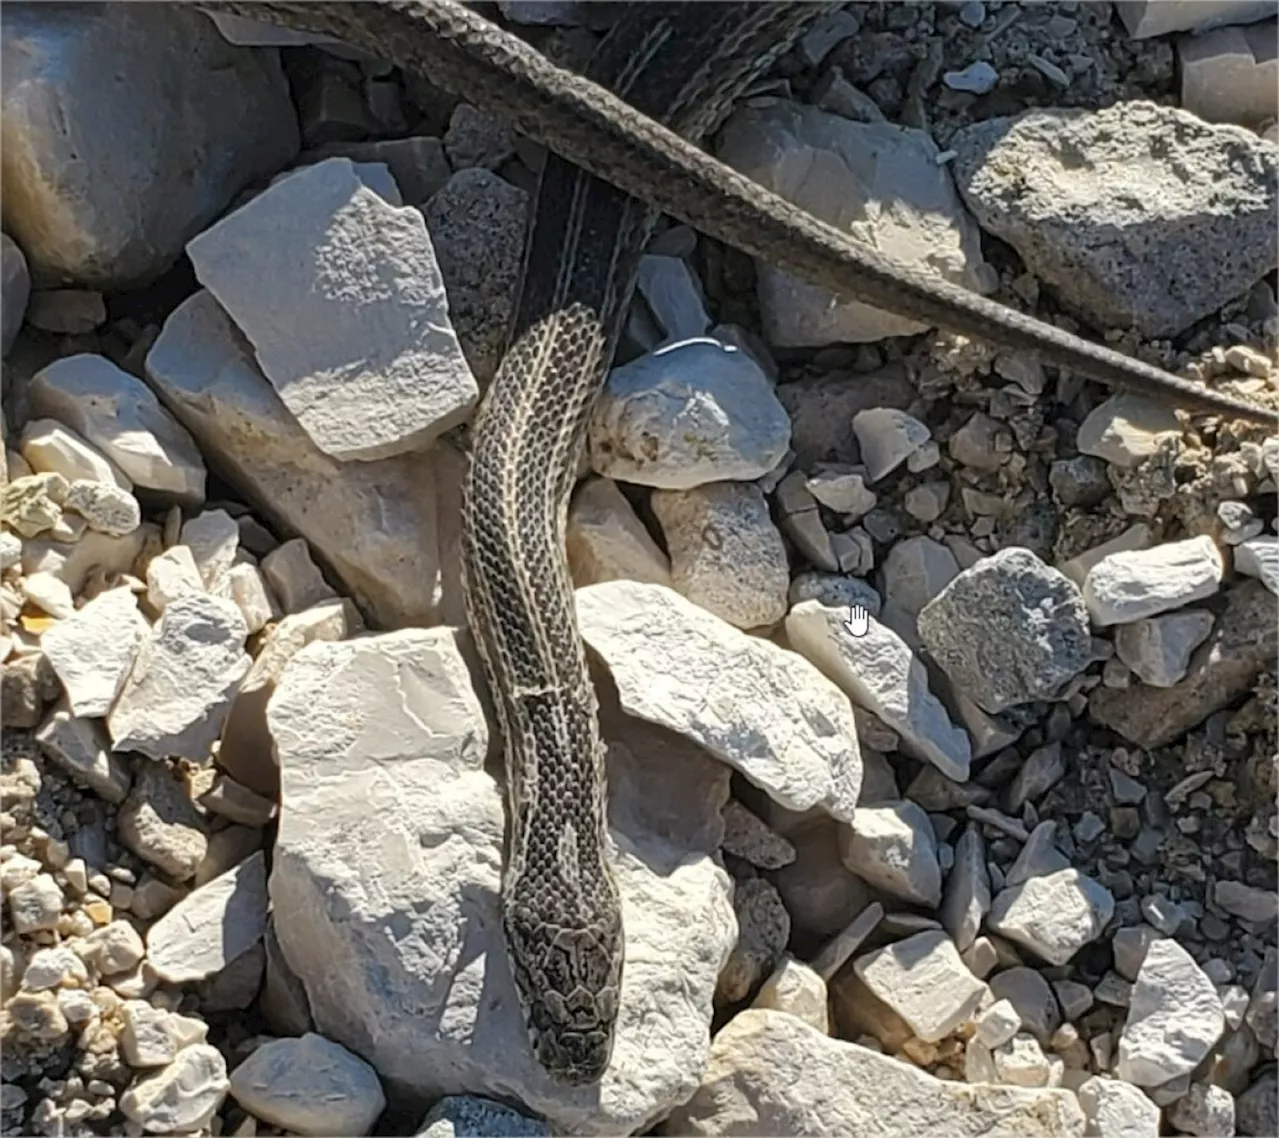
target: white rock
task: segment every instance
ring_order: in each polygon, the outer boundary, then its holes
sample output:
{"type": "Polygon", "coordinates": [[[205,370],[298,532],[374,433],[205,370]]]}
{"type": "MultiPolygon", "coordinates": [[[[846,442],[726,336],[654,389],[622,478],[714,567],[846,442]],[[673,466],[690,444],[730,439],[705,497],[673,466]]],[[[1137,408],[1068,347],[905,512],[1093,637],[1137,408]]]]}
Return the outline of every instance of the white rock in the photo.
{"type": "Polygon", "coordinates": [[[138,1078],[120,1097],[119,1108],[124,1115],[150,1133],[164,1134],[185,1133],[205,1128],[224,1100],[229,1087],[225,1061],[217,1048],[203,1043],[198,1043],[178,1051],[173,1061],[157,1073],[138,1078]]]}
{"type": "Polygon", "coordinates": [[[1115,553],[1103,558],[1093,566],[1085,580],[1082,591],[1093,623],[1099,627],[1128,623],[1182,607],[1213,595],[1218,591],[1224,572],[1222,555],[1212,537],[1202,536],[1163,544],[1148,550],[1115,553]]]}
{"type": "Polygon", "coordinates": [[[73,949],[65,944],[56,947],[38,949],[31,956],[22,974],[21,989],[25,991],[39,991],[62,987],[70,987],[87,983],[89,974],[83,960],[73,949]]]}
{"type": "Polygon", "coordinates": [[[1173,409],[1145,397],[1126,392],[1119,392],[1111,396],[1087,415],[1077,432],[1076,447],[1081,454],[1091,455],[1123,468],[1134,467],[1154,453],[1163,439],[1171,435],[1180,435],[1182,428],[1173,409]]]}
{"type": "Polygon", "coordinates": [[[942,931],[928,930],[857,958],[854,962],[855,973],[876,996],[904,1019],[918,1038],[930,1042],[941,1040],[969,1020],[987,994],[987,987],[966,968],[948,935],[942,931]]]}
{"type": "Polygon", "coordinates": [[[131,533],[141,525],[141,507],[131,492],[113,483],[78,479],[70,484],[64,506],[80,515],[91,529],[113,536],[123,536],[131,533]]]}
{"type": "Polygon", "coordinates": [[[1160,1133],[1160,1109],[1140,1090],[1127,1082],[1096,1076],[1089,1079],[1078,1088],[1076,1094],[1088,1121],[1088,1134],[1103,1138],[1157,1138],[1160,1133]]]}
{"type": "Polygon", "coordinates": [[[94,931],[86,939],[86,956],[103,976],[116,976],[131,971],[142,962],[146,949],[142,938],[136,929],[126,919],[117,919],[94,931]]]}
{"type": "Polygon", "coordinates": [[[931,763],[949,778],[961,782],[968,779],[972,745],[966,732],[952,723],[946,710],[929,689],[926,669],[897,634],[872,617],[866,635],[854,638],[844,626],[849,610],[826,606],[815,600],[794,605],[785,622],[788,641],[795,650],[813,662],[859,706],[871,711],[901,736],[904,750],[911,756],[931,763]]]}
{"type": "Polygon", "coordinates": [[[1151,549],[1153,539],[1150,527],[1144,523],[1136,523],[1114,538],[1090,549],[1056,566],[1060,571],[1081,588],[1093,566],[1112,553],[1151,549]]]}
{"type": "Polygon", "coordinates": [[[628,482],[667,489],[688,489],[710,482],[757,479],[775,467],[786,452],[790,441],[790,421],[760,366],[744,352],[709,338],[672,343],[612,371],[594,408],[588,431],[589,462],[596,473],[628,482]]]}
{"type": "Polygon", "coordinates": [[[566,537],[566,550],[572,578],[576,587],[619,579],[627,579],[671,586],[670,560],[649,534],[616,483],[609,479],[590,477],[578,486],[569,509],[566,537]]]}
{"type": "Polygon", "coordinates": [[[764,496],[753,482],[719,482],[682,491],[656,490],[649,503],[662,529],[671,562],[671,587],[696,604],[738,628],[751,629],[774,625],[786,615],[790,575],[787,553],[764,496]]]}
{"type": "Polygon", "coordinates": [[[1013,1005],[1006,999],[999,999],[984,1010],[975,1018],[976,1028],[974,1038],[989,1050],[999,1047],[1013,1039],[1022,1025],[1021,1019],[1013,1005]]]}
{"type": "Polygon", "coordinates": [[[904,800],[896,803],[859,807],[850,827],[841,828],[839,835],[841,861],[849,870],[875,887],[909,902],[936,908],[941,898],[941,871],[938,863],[936,838],[928,816],[916,803],[904,800]]]}
{"type": "Polygon", "coordinates": [[[232,565],[225,578],[228,593],[240,610],[250,634],[260,631],[271,621],[278,618],[281,614],[262,573],[257,566],[246,563],[232,565]]]}
{"type": "Polygon", "coordinates": [[[120,1012],[124,1027],[120,1040],[122,1052],[127,1062],[134,1068],[162,1067],[173,1061],[177,1054],[177,1041],[170,1027],[170,1013],[143,1000],[125,1000],[120,1012]]]}
{"type": "Polygon", "coordinates": [[[240,531],[236,520],[223,509],[204,511],[183,523],[179,537],[179,544],[189,549],[205,589],[214,593],[221,594],[225,577],[234,563],[239,544],[240,531]]]}
{"type": "Polygon", "coordinates": [[[775,1011],[749,1010],[738,1014],[718,1034],[694,1097],[674,1111],[665,1127],[673,1133],[692,1135],[762,1134],[794,1136],[817,1134],[874,1135],[878,1138],[917,1138],[925,1134],[961,1138],[1082,1138],[1085,1118],[1073,1094],[1064,1091],[968,1086],[961,1082],[940,1080],[909,1064],[861,1046],[827,1037],[795,1017],[775,1011]]]}
{"type": "Polygon", "coordinates": [[[202,501],[205,490],[205,465],[188,432],[175,420],[146,385],[101,356],[78,354],[62,358],[38,372],[30,382],[31,407],[37,414],[63,422],[104,454],[140,489],[166,493],[187,501],[202,501]]]}
{"type": "Polygon", "coordinates": [[[76,716],[102,717],[108,714],[131,672],[143,641],[150,631],[146,621],[138,611],[137,598],[129,587],[120,587],[100,594],[66,619],[50,627],[41,638],[41,648],[64,686],[70,711],[76,716]]]}
{"type": "Polygon", "coordinates": [[[137,750],[154,758],[181,756],[203,761],[218,733],[239,683],[249,669],[252,659],[242,650],[247,631],[243,617],[231,601],[193,593],[170,602],[138,652],[134,668],[109,717],[108,726],[117,749],[137,750]]]}
{"type": "Polygon", "coordinates": [[[1213,614],[1205,610],[1187,610],[1141,620],[1119,626],[1115,635],[1116,654],[1144,683],[1156,687],[1172,687],[1185,676],[1192,652],[1210,635],[1214,621],[1213,614]]]}
{"type": "Polygon", "coordinates": [[[328,158],[277,183],[188,243],[187,251],[198,276],[253,344],[264,373],[320,450],[342,460],[384,458],[419,449],[468,417],[479,391],[449,320],[443,280],[421,211],[411,207],[397,209],[362,184],[348,158],[328,158]]]}
{"type": "Polygon", "coordinates": [[[626,924],[626,952],[613,1063],[597,1086],[575,1090],[553,1084],[531,1054],[503,947],[498,893],[504,836],[503,792],[484,768],[489,735],[467,666],[448,628],[387,634],[342,644],[312,643],[293,657],[270,703],[269,718],[281,757],[283,808],[270,887],[278,941],[289,966],[305,985],[317,1032],[360,1053],[380,1074],[388,1091],[424,1099],[465,1092],[521,1101],[563,1133],[614,1134],[644,1131],[688,1095],[705,1062],[716,977],[736,939],[729,879],[717,861],[720,807],[727,797],[728,771],[676,737],[632,720],[618,722],[635,751],[616,743],[609,748],[613,855],[626,924]],[[352,961],[337,986],[334,960],[352,961]],[[668,790],[677,777],[685,792],[674,800],[668,790]]]}
{"type": "Polygon", "coordinates": [[[1035,1037],[1027,1033],[1017,1033],[1014,1037],[992,1050],[992,1059],[998,1082],[1007,1085],[1026,1087],[1045,1087],[1054,1085],[1054,1067],[1062,1068],[1062,1060],[1047,1058],[1035,1037]]]}
{"type": "Polygon", "coordinates": [[[70,588],[61,579],[50,572],[38,572],[22,579],[21,585],[24,599],[50,616],[58,619],[58,623],[64,623],[76,613],[75,604],[70,588]]]}
{"type": "Polygon", "coordinates": [[[819,805],[837,819],[852,819],[861,783],[861,762],[852,710],[845,695],[804,658],[757,637],[750,637],[662,586],[616,581],[577,590],[577,613],[584,641],[602,657],[617,685],[623,708],[629,715],[660,724],[693,740],[717,758],[733,766],[781,805],[800,812],[819,805]]]}
{"type": "Polygon", "coordinates": [[[33,419],[25,425],[20,436],[19,451],[34,472],[55,472],[64,476],[69,483],[81,479],[114,484],[127,491],[132,489],[132,483],[115,464],[68,427],[53,419],[33,419]]]}
{"type": "Polygon", "coordinates": [[[853,415],[852,425],[859,444],[862,459],[867,468],[867,480],[873,483],[880,480],[896,469],[914,453],[931,441],[929,427],[904,411],[893,408],[871,408],[853,415]]]}
{"type": "Polygon", "coordinates": [[[217,973],[229,965],[261,939],[267,920],[267,886],[263,852],[258,851],[233,868],[201,886],[179,902],[155,923],[147,933],[148,959],[162,980],[176,985],[204,979],[217,973]]]}
{"type": "Polygon", "coordinates": [[[261,1045],[232,1073],[230,1089],[237,1102],[254,1117],[294,1134],[311,1136],[342,1135],[362,1136],[370,1133],[387,1102],[375,1069],[344,1047],[310,1031],[299,1038],[282,1038],[261,1045]]]}
{"type": "Polygon", "coordinates": [[[1005,889],[995,897],[988,919],[990,929],[1025,947],[1050,964],[1063,965],[1081,948],[1099,937],[1114,911],[1114,902],[1110,892],[1097,882],[1074,869],[1064,869],[1044,876],[1033,877],[1016,886],[1005,889]]]}
{"type": "MultiPolygon", "coordinates": [[[[234,478],[265,519],[308,540],[345,586],[345,591],[384,627],[437,624],[441,588],[436,487],[439,472],[432,454],[414,454],[370,462],[338,463],[318,449],[262,376],[249,346],[207,290],[200,290],[172,311],[145,362],[149,381],[200,441],[203,451],[234,478]]],[[[457,510],[457,494],[450,490],[449,500],[457,510]]]]}
{"type": "MultiPolygon", "coordinates": [[[[976,288],[981,257],[979,230],[962,206],[947,168],[938,164],[939,149],[927,132],[884,122],[862,123],[788,100],[757,98],[740,106],[717,135],[717,156],[743,174],[894,261],[925,266],[921,271],[969,288],[976,288]]],[[[846,300],[765,263],[757,264],[757,289],[765,338],[771,344],[785,346],[822,346],[835,342],[864,342],[921,332],[922,325],[859,302],[846,300]]]]}
{"type": "Polygon", "coordinates": [[[1233,1095],[1226,1088],[1207,1082],[1197,1082],[1192,1084],[1188,1093],[1169,1106],[1168,1118],[1173,1127],[1181,1133],[1209,1138],[1236,1134],[1236,1107],[1233,1095]]]}
{"type": "Polygon", "coordinates": [[[352,602],[333,600],[298,614],[285,616],[266,638],[249,672],[240,685],[224,724],[219,751],[219,764],[241,784],[262,795],[275,799],[279,788],[278,764],[266,720],[268,701],[288,662],[306,644],[317,639],[339,641],[347,639],[362,627],[352,602]]]}
{"type": "Polygon", "coordinates": [[[828,995],[826,982],[814,969],[787,954],[760,988],[751,1007],[783,1011],[800,1018],[825,1035],[829,1032],[828,995]]]}
{"type": "Polygon", "coordinates": [[[1273,594],[1277,594],[1277,579],[1280,574],[1280,539],[1275,536],[1260,536],[1242,542],[1236,546],[1233,555],[1233,565],[1236,572],[1260,579],[1273,594]]]}
{"type": "Polygon", "coordinates": [[[14,534],[4,530],[0,535],[0,573],[18,564],[22,558],[23,546],[21,538],[14,534]]]}
{"type": "Polygon", "coordinates": [[[162,613],[169,603],[181,597],[206,592],[205,587],[191,550],[183,545],[177,545],[160,553],[148,562],[146,578],[148,602],[157,613],[162,613]]]}
{"type": "Polygon", "coordinates": [[[1132,989],[1127,1018],[1119,1041],[1116,1073],[1120,1078],[1142,1087],[1155,1087],[1193,1071],[1222,1035],[1224,1020],[1220,999],[1213,984],[1186,951],[1173,940],[1161,938],[1151,943],[1132,989]]]}

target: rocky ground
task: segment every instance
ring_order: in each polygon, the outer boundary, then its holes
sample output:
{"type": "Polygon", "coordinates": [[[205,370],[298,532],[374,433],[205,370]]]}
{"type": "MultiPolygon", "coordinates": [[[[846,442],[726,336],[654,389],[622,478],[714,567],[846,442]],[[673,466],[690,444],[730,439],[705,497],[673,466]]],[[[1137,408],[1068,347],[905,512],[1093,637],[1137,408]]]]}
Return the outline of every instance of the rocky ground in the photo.
{"type": "MultiPolygon", "coordinates": [[[[598,1088],[557,1089],[531,1060],[498,930],[503,821],[499,749],[458,592],[459,481],[469,418],[500,357],[541,150],[481,112],[347,46],[172,5],[3,7],[3,505],[0,1114],[4,1134],[936,1134],[941,1135],[1277,1135],[1277,438],[1245,424],[1187,416],[825,293],[670,223],[653,240],[570,512],[569,552],[609,745],[612,851],[625,907],[627,954],[616,1053],[598,1088]]],[[[1217,27],[1188,33],[1204,5],[1151,3],[852,4],[812,31],[711,141],[722,159],[896,258],[1233,392],[1277,399],[1275,5],[1222,2],[1217,27]]],[[[612,16],[607,4],[502,4],[484,10],[569,66],[583,59],[612,16]]]]}

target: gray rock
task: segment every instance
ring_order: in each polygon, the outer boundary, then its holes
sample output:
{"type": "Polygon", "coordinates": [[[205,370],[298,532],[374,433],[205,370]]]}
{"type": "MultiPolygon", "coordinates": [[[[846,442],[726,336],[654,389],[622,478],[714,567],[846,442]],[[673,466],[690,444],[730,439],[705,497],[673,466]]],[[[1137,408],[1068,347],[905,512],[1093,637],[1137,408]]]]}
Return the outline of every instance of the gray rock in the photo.
{"type": "Polygon", "coordinates": [[[496,1101],[469,1095],[445,1096],[424,1117],[416,1133],[416,1138],[550,1138],[552,1131],[545,1121],[534,1119],[496,1101]]]}
{"type": "Polygon", "coordinates": [[[529,205],[529,194],[488,170],[475,167],[459,171],[427,202],[423,212],[447,292],[449,316],[474,375],[484,385],[497,373],[512,313],[518,299],[529,205]]]}
{"type": "Polygon", "coordinates": [[[108,802],[118,804],[124,801],[132,781],[132,772],[127,758],[113,751],[102,721],[73,716],[67,707],[59,707],[53,711],[35,735],[45,755],[79,780],[108,802]]]}
{"type": "Polygon", "coordinates": [[[1050,984],[1039,972],[1027,967],[1016,967],[999,972],[988,979],[991,994],[998,1000],[1007,1000],[1014,1008],[1022,1025],[1045,1047],[1050,1046],[1050,1038],[1062,1022],[1062,1013],[1050,984]]]}
{"type": "Polygon", "coordinates": [[[1186,674],[1192,653],[1211,633],[1214,621],[1213,614],[1203,609],[1175,612],[1122,625],[1116,630],[1115,641],[1116,654],[1144,683],[1155,687],[1168,688],[1179,682],[1186,674]]]}
{"type": "Polygon", "coordinates": [[[25,257],[17,243],[6,233],[0,235],[0,356],[7,355],[22,325],[30,293],[30,277],[25,257]]]}
{"type": "Polygon", "coordinates": [[[946,880],[939,916],[959,951],[964,952],[974,942],[983,920],[990,909],[992,897],[986,857],[986,847],[979,827],[970,821],[955,846],[955,861],[946,880]]]}
{"type": "Polygon", "coordinates": [[[1247,130],[1229,126],[1212,126],[1184,111],[1147,102],[1121,102],[1098,111],[1032,110],[1014,118],[992,118],[959,131],[950,144],[959,153],[952,165],[963,199],[986,231],[1013,245],[1028,268],[1099,329],[1133,325],[1146,337],[1174,336],[1246,290],[1277,265],[1272,234],[1278,204],[1276,148],[1247,130]]]}
{"type": "Polygon", "coordinates": [[[194,876],[209,849],[203,819],[184,788],[166,764],[146,760],[137,766],[133,786],[119,812],[119,833],[121,842],[136,855],[178,881],[186,881],[194,876]]]}
{"type": "Polygon", "coordinates": [[[4,146],[13,165],[7,166],[5,226],[22,247],[38,285],[76,284],[110,291],[140,284],[161,274],[181,255],[185,241],[215,218],[245,185],[287,163],[300,145],[296,114],[276,50],[232,47],[201,13],[178,5],[55,6],[38,4],[12,10],[6,17],[3,60],[4,146]]]}
{"type": "Polygon", "coordinates": [[[1236,1098],[1236,1134],[1244,1138],[1269,1138],[1280,1131],[1280,1110],[1277,1105],[1279,1099],[1276,1072],[1268,1072],[1259,1076],[1248,1089],[1236,1098]]]}
{"type": "Polygon", "coordinates": [[[263,1043],[232,1072],[230,1089],[237,1102],[255,1117],[293,1133],[306,1135],[337,1134],[360,1136],[371,1133],[387,1102],[374,1067],[341,1045],[312,1032],[299,1039],[285,1038],[263,1043]]]}
{"type": "Polygon", "coordinates": [[[983,709],[993,714],[1036,699],[1053,699],[1067,682],[1093,661],[1088,616],[1079,590],[1069,579],[1025,549],[1009,548],[985,558],[959,575],[919,613],[917,625],[926,648],[955,685],[983,709]]]}
{"type": "Polygon", "coordinates": [[[264,854],[259,850],[231,869],[197,888],[152,925],[147,934],[148,957],[158,976],[167,983],[182,984],[205,979],[222,971],[260,941],[266,926],[268,902],[264,854]]]}
{"type": "Polygon", "coordinates": [[[1131,742],[1148,749],[1168,745],[1218,710],[1227,706],[1251,688],[1260,670],[1274,663],[1277,651],[1276,599],[1261,585],[1250,580],[1230,591],[1225,608],[1209,638],[1194,653],[1185,678],[1168,689],[1136,685],[1124,690],[1097,687],[1089,696],[1089,714],[1095,722],[1112,729],[1131,742]]]}
{"type": "Polygon", "coordinates": [[[660,525],[670,559],[670,586],[693,602],[738,628],[749,629],[773,626],[786,615],[789,568],[786,550],[763,494],[753,482],[716,482],[686,490],[654,490],[649,505],[660,525]]]}

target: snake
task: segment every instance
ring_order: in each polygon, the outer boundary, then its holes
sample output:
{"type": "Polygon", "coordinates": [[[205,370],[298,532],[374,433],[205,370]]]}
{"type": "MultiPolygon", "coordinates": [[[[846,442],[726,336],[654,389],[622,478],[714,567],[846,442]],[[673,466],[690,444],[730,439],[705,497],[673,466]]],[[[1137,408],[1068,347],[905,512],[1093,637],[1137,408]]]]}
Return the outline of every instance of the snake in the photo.
{"type": "Polygon", "coordinates": [[[505,354],[470,426],[470,456],[463,488],[462,563],[467,619],[481,656],[503,738],[508,830],[501,888],[502,932],[533,1055],[554,1082],[577,1087],[600,1081],[612,1058],[625,952],[621,899],[610,865],[604,748],[564,550],[567,513],[589,417],[616,346],[643,250],[660,212],[836,294],[918,321],[1038,356],[1081,375],[1193,410],[1274,426],[1276,410],[1171,374],[880,255],[719,162],[698,145],[749,86],[816,21],[842,5],[812,2],[628,4],[580,74],[556,66],[530,45],[456,0],[329,0],[212,0],[200,6],[332,37],[378,56],[500,118],[547,148],[526,248],[524,275],[505,354]]]}

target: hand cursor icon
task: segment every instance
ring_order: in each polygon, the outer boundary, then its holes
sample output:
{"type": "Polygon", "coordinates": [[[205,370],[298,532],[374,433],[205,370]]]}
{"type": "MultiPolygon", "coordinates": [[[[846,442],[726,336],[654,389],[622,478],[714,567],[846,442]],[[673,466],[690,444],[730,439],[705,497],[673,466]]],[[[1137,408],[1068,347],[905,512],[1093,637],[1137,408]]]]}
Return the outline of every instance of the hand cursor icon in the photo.
{"type": "Polygon", "coordinates": [[[860,605],[852,605],[849,610],[849,616],[844,623],[847,630],[852,636],[859,637],[865,636],[869,629],[869,614],[866,608],[860,605]]]}

